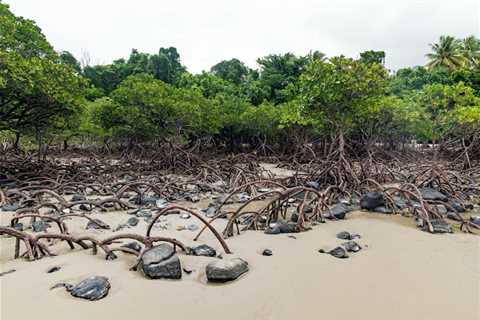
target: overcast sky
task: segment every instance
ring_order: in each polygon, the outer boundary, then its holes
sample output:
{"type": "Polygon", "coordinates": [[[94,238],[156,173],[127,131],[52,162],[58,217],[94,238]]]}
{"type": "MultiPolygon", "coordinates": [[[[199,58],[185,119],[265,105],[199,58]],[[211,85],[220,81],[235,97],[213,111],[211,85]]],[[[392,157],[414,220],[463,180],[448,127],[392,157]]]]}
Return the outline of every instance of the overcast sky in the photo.
{"type": "Polygon", "coordinates": [[[270,0],[98,0],[6,0],[15,14],[35,20],[56,50],[68,50],[79,58],[85,50],[90,54],[92,63],[108,63],[115,59],[128,56],[133,47],[143,52],[156,53],[159,47],[175,46],[180,53],[182,62],[192,73],[206,70],[219,61],[236,57],[251,67],[256,67],[256,58],[270,54],[291,52],[302,55],[312,50],[318,50],[330,56],[342,54],[356,58],[359,52],[372,49],[386,51],[388,68],[394,69],[426,63],[424,56],[429,50],[428,44],[436,41],[440,35],[447,34],[462,38],[472,34],[480,36],[480,0],[270,0]]]}

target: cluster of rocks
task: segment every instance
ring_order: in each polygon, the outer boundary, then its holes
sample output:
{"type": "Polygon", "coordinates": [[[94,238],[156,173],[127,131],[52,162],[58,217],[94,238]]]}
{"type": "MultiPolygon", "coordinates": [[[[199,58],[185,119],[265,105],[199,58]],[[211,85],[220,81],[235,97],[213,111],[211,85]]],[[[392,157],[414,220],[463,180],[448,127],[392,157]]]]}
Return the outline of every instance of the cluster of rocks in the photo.
{"type": "MultiPolygon", "coordinates": [[[[167,244],[160,244],[146,251],[142,257],[139,265],[142,272],[147,278],[154,279],[182,279],[182,269],[181,262],[171,245],[167,244]]],[[[210,282],[225,282],[234,280],[248,271],[248,263],[242,259],[236,258],[230,259],[217,259],[207,264],[206,269],[207,280],[210,282]]],[[[207,245],[203,244],[191,249],[191,253],[196,256],[216,257],[216,250],[207,245]]]]}
{"type": "Polygon", "coordinates": [[[344,259],[349,258],[349,253],[354,253],[358,252],[363,248],[353,239],[360,238],[360,235],[356,234],[352,234],[346,231],[344,231],[337,234],[337,238],[343,240],[349,240],[334,248],[327,251],[323,249],[317,250],[321,253],[329,254],[335,258],[344,259]]]}

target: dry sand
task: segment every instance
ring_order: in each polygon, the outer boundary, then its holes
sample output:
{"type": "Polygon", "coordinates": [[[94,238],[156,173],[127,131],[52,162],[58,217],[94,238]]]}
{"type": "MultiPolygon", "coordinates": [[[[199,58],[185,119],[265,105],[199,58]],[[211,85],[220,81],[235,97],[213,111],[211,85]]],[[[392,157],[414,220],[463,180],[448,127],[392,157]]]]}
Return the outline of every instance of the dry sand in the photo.
{"type": "MultiPolygon", "coordinates": [[[[119,253],[118,260],[106,261],[101,254],[94,256],[84,250],[70,251],[63,243],[55,246],[59,256],[32,262],[13,260],[13,239],[1,239],[0,272],[16,268],[16,272],[0,277],[1,320],[46,319],[52,320],[99,319],[133,320],[138,319],[323,319],[403,319],[451,319],[480,320],[480,237],[464,234],[433,235],[416,230],[406,218],[364,213],[354,213],[346,220],[317,225],[311,231],[294,235],[297,239],[290,238],[286,235],[266,235],[261,232],[250,231],[226,240],[235,254],[249,262],[250,271],[235,282],[223,285],[206,284],[205,266],[212,258],[180,255],[183,268],[195,270],[191,275],[184,274],[182,280],[147,280],[139,272],[128,271],[135,257],[119,253]],[[75,283],[84,278],[93,275],[107,276],[113,286],[108,296],[100,301],[92,302],[75,299],[62,289],[48,290],[51,286],[59,282],[75,283]],[[316,252],[321,248],[331,248],[343,242],[334,235],[343,230],[363,235],[358,242],[364,246],[363,250],[347,259],[342,260],[316,252]],[[264,248],[273,249],[274,256],[265,257],[260,254],[264,248]],[[46,270],[53,266],[62,266],[59,272],[47,274],[46,270]]],[[[183,220],[171,215],[169,232],[157,229],[153,233],[173,236],[189,245],[194,245],[192,231],[175,231],[175,226],[190,224],[195,219],[183,220]]],[[[112,212],[94,215],[113,226],[126,221],[129,216],[124,213],[112,212]]],[[[212,235],[206,232],[197,243],[208,243],[221,253],[221,248],[212,235]]],[[[73,233],[84,232],[85,222],[72,222],[68,224],[73,233]]],[[[138,226],[124,231],[144,233],[146,224],[142,219],[138,226]]],[[[2,226],[8,223],[10,214],[0,213],[2,226]]],[[[107,236],[111,232],[91,231],[98,237],[107,236]]],[[[219,228],[226,223],[223,219],[216,224],[219,228]]],[[[203,202],[197,207],[205,207],[203,202]]]]}

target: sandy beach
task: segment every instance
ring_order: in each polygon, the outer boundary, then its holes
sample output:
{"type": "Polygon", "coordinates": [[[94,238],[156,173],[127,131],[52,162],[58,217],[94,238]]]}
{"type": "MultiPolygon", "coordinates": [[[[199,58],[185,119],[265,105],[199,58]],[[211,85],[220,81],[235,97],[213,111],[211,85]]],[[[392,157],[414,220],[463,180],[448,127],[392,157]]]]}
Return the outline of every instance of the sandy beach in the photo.
{"type": "MultiPolygon", "coordinates": [[[[1,239],[1,272],[15,268],[16,272],[0,277],[1,320],[29,319],[128,319],[158,317],[172,319],[316,319],[324,317],[332,319],[450,319],[476,320],[480,318],[480,241],[478,236],[459,233],[435,235],[417,230],[409,219],[398,216],[384,216],[370,213],[356,212],[349,215],[347,220],[331,222],[315,226],[312,231],[296,234],[294,239],[284,234],[269,235],[256,231],[247,231],[226,241],[235,254],[248,262],[250,271],[233,282],[221,285],[206,284],[205,265],[214,258],[179,255],[183,267],[194,271],[190,274],[184,273],[181,280],[148,280],[138,272],[128,270],[135,260],[133,256],[119,253],[119,259],[107,262],[101,254],[94,256],[88,251],[70,251],[65,244],[54,245],[59,256],[32,262],[13,260],[13,239],[1,239]],[[61,282],[75,283],[92,275],[107,276],[112,286],[109,295],[100,301],[90,302],[74,298],[62,288],[49,290],[54,284],[61,282]],[[335,238],[339,231],[348,231],[363,236],[358,241],[364,248],[347,259],[337,259],[329,255],[317,253],[320,248],[333,248],[345,241],[335,238]],[[262,256],[261,251],[266,248],[273,250],[273,257],[262,256]],[[49,274],[45,272],[52,266],[60,266],[62,270],[49,274]]],[[[189,245],[196,245],[192,240],[194,233],[188,230],[175,231],[177,225],[194,223],[193,218],[184,221],[176,216],[168,216],[169,230],[154,230],[155,234],[173,236],[189,245]]],[[[92,214],[113,226],[125,221],[129,216],[118,212],[92,214]]],[[[221,247],[211,234],[204,233],[197,244],[207,243],[222,253],[221,247]]],[[[86,232],[84,223],[68,224],[72,232],[86,232]]],[[[143,233],[147,225],[143,220],[128,231],[143,233]]],[[[111,231],[89,231],[98,236],[107,236],[111,231]]],[[[2,224],[9,222],[9,213],[2,213],[2,224]]],[[[225,224],[224,220],[217,223],[218,228],[225,224]]]]}

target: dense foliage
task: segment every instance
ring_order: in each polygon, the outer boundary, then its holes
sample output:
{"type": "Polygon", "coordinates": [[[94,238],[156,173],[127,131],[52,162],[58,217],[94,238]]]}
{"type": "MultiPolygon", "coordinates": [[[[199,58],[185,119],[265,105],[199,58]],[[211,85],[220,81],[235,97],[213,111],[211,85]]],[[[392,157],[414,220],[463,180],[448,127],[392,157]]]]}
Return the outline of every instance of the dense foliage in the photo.
{"type": "Polygon", "coordinates": [[[206,140],[236,151],[242,143],[254,148],[267,144],[287,145],[319,138],[333,143],[351,141],[367,150],[376,143],[398,141],[438,142],[448,137],[470,135],[480,128],[480,40],[472,36],[462,40],[443,35],[437,44],[432,44],[428,65],[402,69],[392,74],[384,66],[386,57],[384,51],[365,51],[356,60],[342,56],[328,58],[318,50],[301,57],[291,53],[270,55],[257,59],[259,69],[252,69],[236,58],[219,62],[207,72],[192,74],[181,64],[180,55],[174,47],[160,48],[157,54],[142,53],[133,49],[129,57],[103,65],[82,65],[69,51],[55,52],[35,22],[14,15],[6,4],[0,3],[0,131],[14,133],[18,139],[20,135],[36,139],[39,143],[47,137],[52,142],[62,142],[67,148],[67,140],[74,138],[79,142],[133,147],[137,145],[166,141],[188,144],[206,140]]]}

